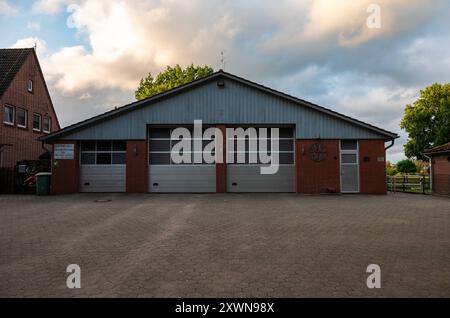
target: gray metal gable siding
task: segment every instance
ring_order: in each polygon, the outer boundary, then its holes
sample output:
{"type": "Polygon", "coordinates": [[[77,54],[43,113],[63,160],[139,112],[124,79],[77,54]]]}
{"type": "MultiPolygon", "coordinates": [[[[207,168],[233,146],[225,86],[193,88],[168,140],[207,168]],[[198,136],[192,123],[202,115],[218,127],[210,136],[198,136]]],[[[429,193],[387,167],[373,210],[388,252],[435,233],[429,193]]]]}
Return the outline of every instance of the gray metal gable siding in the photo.
{"type": "Polygon", "coordinates": [[[225,88],[218,88],[214,81],[160,101],[154,104],[146,106],[138,106],[138,109],[107,120],[68,135],[62,138],[67,140],[108,139],[146,139],[146,124],[193,124],[193,120],[200,119],[206,124],[296,124],[296,138],[304,138],[343,139],[347,138],[364,139],[384,139],[383,135],[310,108],[258,90],[234,81],[225,80],[225,88]]]}

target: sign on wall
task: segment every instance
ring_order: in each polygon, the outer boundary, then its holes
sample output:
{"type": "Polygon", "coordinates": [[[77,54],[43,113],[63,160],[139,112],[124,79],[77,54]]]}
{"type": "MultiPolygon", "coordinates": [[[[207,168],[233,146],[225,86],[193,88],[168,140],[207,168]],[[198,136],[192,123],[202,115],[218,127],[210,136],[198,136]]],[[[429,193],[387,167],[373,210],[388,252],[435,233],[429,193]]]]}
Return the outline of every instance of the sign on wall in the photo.
{"type": "Polygon", "coordinates": [[[72,144],[55,144],[54,147],[54,159],[63,160],[67,160],[74,159],[74,145],[72,144]]]}

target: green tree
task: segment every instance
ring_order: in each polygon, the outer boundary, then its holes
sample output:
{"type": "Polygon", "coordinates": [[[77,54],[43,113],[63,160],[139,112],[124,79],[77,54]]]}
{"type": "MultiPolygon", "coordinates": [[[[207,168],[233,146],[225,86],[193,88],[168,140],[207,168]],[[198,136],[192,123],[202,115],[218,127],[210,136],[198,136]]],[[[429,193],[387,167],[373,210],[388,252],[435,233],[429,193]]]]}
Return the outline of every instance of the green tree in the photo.
{"type": "Polygon", "coordinates": [[[417,168],[415,163],[414,162],[414,161],[406,159],[406,160],[399,161],[396,166],[398,172],[405,173],[413,173],[417,172],[417,168]]]}
{"type": "Polygon", "coordinates": [[[386,171],[387,175],[393,176],[397,174],[398,172],[395,164],[393,164],[388,161],[386,163],[386,171]]]}
{"type": "Polygon", "coordinates": [[[173,67],[169,66],[163,71],[159,73],[155,80],[152,76],[150,72],[146,78],[141,79],[139,86],[135,93],[136,100],[141,100],[190,82],[209,75],[215,71],[210,66],[195,66],[192,64],[184,69],[182,69],[178,64],[173,67]]]}
{"type": "Polygon", "coordinates": [[[450,83],[445,84],[435,84],[428,87],[420,92],[420,97],[411,105],[406,105],[404,116],[399,127],[406,130],[409,136],[408,140],[404,147],[405,153],[408,158],[416,158],[420,160],[427,160],[421,153],[425,150],[450,141],[450,83]]]}

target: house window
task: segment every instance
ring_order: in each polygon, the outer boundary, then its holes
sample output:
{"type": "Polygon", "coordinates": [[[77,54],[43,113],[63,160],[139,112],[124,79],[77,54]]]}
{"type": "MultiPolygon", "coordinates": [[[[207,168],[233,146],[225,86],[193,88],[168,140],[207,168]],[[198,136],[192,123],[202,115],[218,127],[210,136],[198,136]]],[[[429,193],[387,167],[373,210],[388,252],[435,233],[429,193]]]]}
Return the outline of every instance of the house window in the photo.
{"type": "Polygon", "coordinates": [[[82,165],[124,165],[126,162],[126,141],[84,141],[81,143],[81,147],[80,160],[82,165]]]}
{"type": "Polygon", "coordinates": [[[27,87],[28,92],[32,93],[33,91],[33,82],[32,80],[28,80],[27,87]]]}
{"type": "Polygon", "coordinates": [[[16,113],[16,118],[17,126],[22,128],[26,128],[27,126],[27,111],[21,108],[17,108],[16,113]]]}
{"type": "Polygon", "coordinates": [[[4,108],[4,115],[3,122],[6,124],[10,125],[14,125],[14,107],[5,105],[4,108]]]}
{"type": "Polygon", "coordinates": [[[33,116],[33,130],[37,131],[41,131],[41,115],[39,114],[34,113],[33,116]]]}
{"type": "Polygon", "coordinates": [[[358,148],[358,144],[357,140],[341,140],[341,150],[357,150],[358,148]]]}
{"type": "Polygon", "coordinates": [[[51,118],[46,116],[44,116],[43,121],[43,132],[46,133],[50,133],[51,131],[51,118]]]}

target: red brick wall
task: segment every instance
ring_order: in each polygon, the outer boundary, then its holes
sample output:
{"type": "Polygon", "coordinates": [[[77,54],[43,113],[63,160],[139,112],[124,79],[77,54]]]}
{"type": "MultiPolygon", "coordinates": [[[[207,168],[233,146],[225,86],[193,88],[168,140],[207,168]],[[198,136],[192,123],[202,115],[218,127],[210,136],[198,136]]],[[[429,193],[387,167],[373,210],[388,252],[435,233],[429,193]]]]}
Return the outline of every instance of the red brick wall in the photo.
{"type": "Polygon", "coordinates": [[[79,155],[79,147],[77,142],[73,141],[62,141],[58,142],[55,142],[55,144],[74,144],[74,158],[71,160],[56,160],[52,157],[52,194],[64,194],[75,193],[79,192],[79,176],[80,172],[79,155]]]}
{"type": "Polygon", "coordinates": [[[148,157],[147,140],[137,140],[135,141],[127,141],[126,166],[126,192],[133,193],[145,193],[149,191],[148,184],[148,157]]]}
{"type": "Polygon", "coordinates": [[[298,139],[296,142],[296,158],[297,180],[297,192],[300,193],[314,194],[326,192],[327,188],[331,188],[338,192],[340,191],[339,140],[314,140],[298,139]],[[309,152],[310,146],[318,142],[324,145],[326,149],[326,159],[320,162],[316,162],[310,159],[309,152]]]}
{"type": "Polygon", "coordinates": [[[386,172],[385,151],[384,140],[359,140],[359,149],[360,193],[369,194],[386,194],[386,172]],[[383,161],[378,161],[378,158],[383,158],[383,161]],[[367,159],[370,161],[366,161],[365,158],[367,159]]]}
{"type": "Polygon", "coordinates": [[[445,154],[447,155],[435,156],[432,158],[433,188],[433,192],[439,194],[450,194],[450,161],[447,159],[450,155],[450,154],[445,154]]]}
{"type": "Polygon", "coordinates": [[[227,191],[227,170],[226,157],[225,159],[226,153],[226,126],[224,125],[215,126],[220,129],[222,133],[223,137],[223,163],[216,163],[216,192],[219,193],[226,193],[227,191]]]}
{"type": "MultiPolygon", "coordinates": [[[[40,141],[35,140],[40,136],[44,134],[41,132],[32,131],[32,119],[34,111],[42,116],[47,116],[51,118],[51,130],[55,131],[59,129],[59,125],[55,114],[53,110],[52,103],[47,93],[44,80],[38,66],[38,62],[34,54],[29,54],[24,64],[17,74],[15,78],[3,95],[0,100],[0,144],[12,144],[12,147],[7,147],[2,155],[4,167],[11,167],[15,166],[16,162],[22,160],[35,160],[45,152],[40,141]],[[27,124],[27,128],[18,128],[16,121],[14,126],[7,125],[3,123],[5,104],[25,109],[28,113],[27,124]],[[27,83],[29,79],[33,80],[34,91],[30,94],[27,90],[27,83]]],[[[46,147],[50,150],[52,147],[46,147]]]]}

